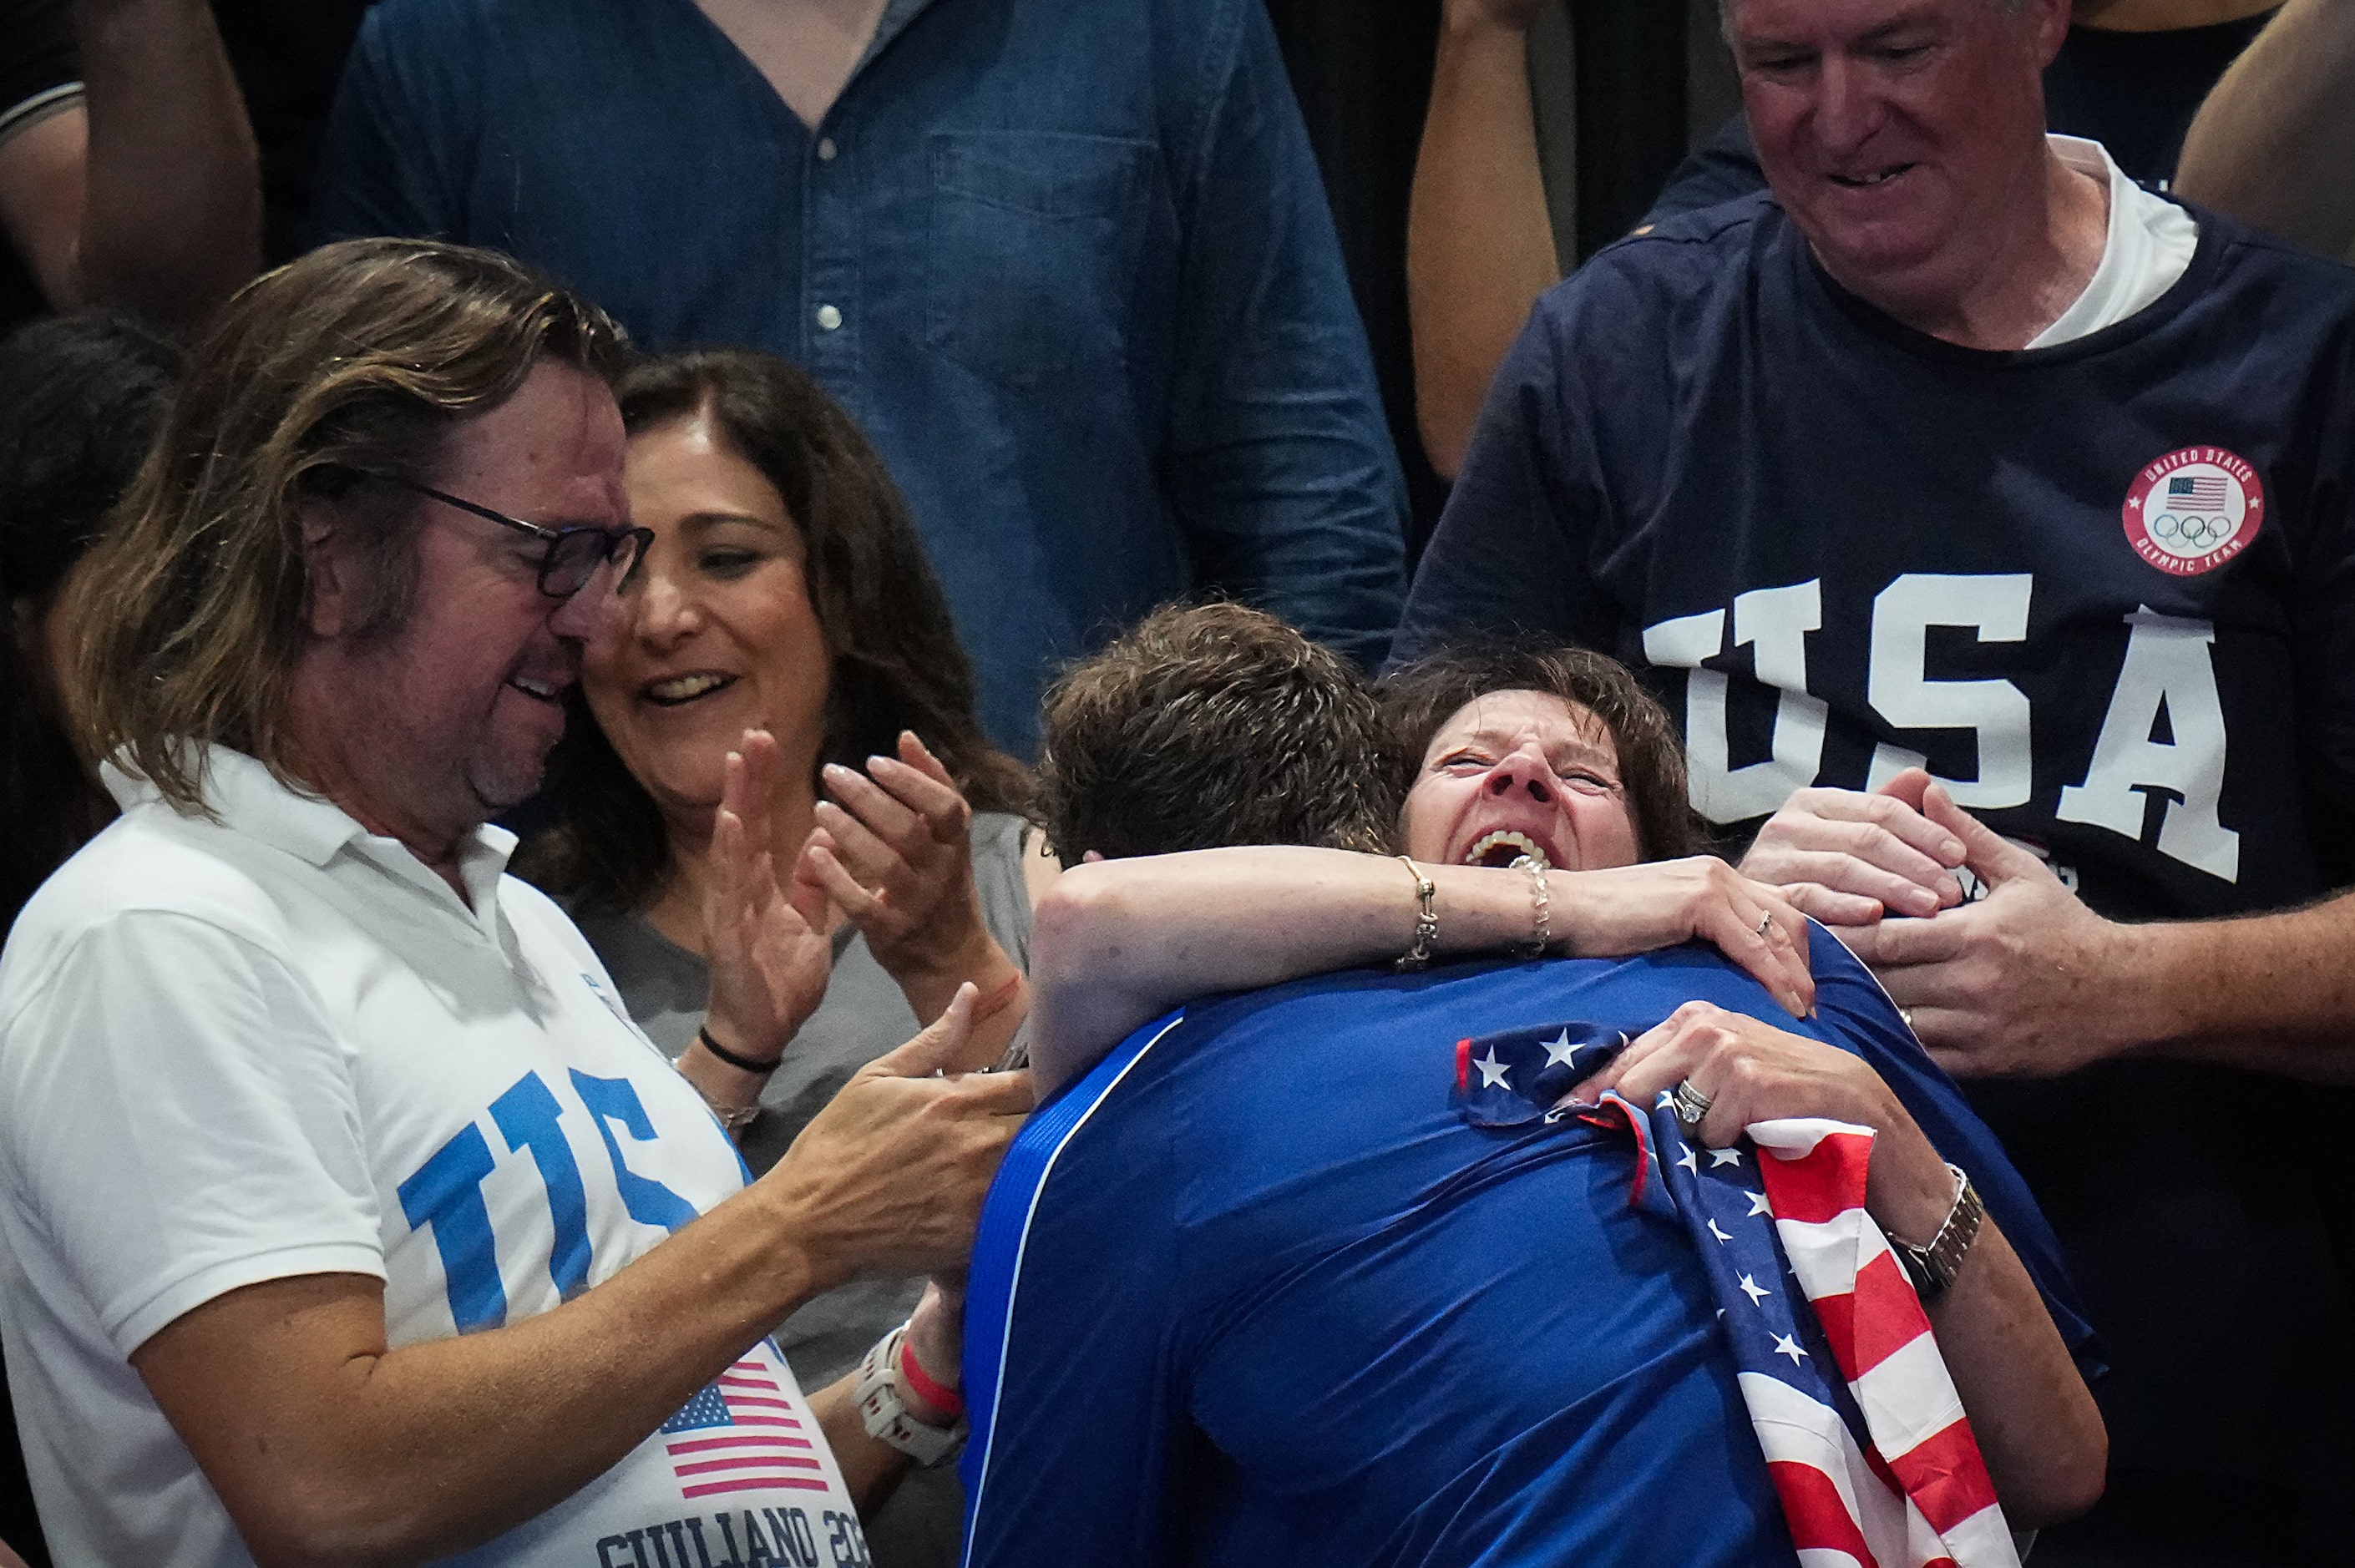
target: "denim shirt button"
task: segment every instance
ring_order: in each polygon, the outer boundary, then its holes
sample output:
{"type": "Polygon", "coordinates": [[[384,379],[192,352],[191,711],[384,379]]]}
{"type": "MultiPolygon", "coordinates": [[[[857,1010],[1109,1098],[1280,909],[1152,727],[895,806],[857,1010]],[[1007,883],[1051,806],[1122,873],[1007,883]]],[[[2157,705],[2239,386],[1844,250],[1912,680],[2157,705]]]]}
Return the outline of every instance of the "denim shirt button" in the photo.
{"type": "Polygon", "coordinates": [[[843,320],[841,312],[833,304],[826,304],[819,307],[815,313],[815,321],[820,330],[830,333],[839,328],[843,320]]]}
{"type": "Polygon", "coordinates": [[[837,157],[838,151],[836,142],[830,137],[825,137],[817,143],[815,150],[818,159],[822,162],[831,162],[837,157]]]}

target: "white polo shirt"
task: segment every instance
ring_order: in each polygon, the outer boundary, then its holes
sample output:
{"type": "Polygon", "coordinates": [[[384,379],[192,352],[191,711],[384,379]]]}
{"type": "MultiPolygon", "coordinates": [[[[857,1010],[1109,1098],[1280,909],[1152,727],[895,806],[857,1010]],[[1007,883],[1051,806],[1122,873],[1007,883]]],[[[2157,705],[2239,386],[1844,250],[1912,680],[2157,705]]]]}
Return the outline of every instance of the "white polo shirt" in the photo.
{"type": "MultiPolygon", "coordinates": [[[[600,963],[570,922],[543,895],[503,874],[513,836],[483,828],[464,853],[464,901],[395,841],[372,836],[336,807],[288,791],[251,758],[215,747],[205,792],[219,821],[182,816],[143,783],[109,777],[126,810],[28,903],[0,956],[0,1310],[12,1393],[45,1529],[60,1563],[222,1565],[251,1562],[218,1500],[126,1359],[155,1332],[205,1300],[260,1281],[326,1272],[379,1276],[393,1347],[512,1323],[598,1284],[744,1184],[742,1162],[696,1093],[628,1021],[600,963]]],[[[867,1560],[855,1513],[833,1458],[783,1357],[762,1343],[616,1467],[562,1504],[462,1560],[540,1568],[766,1561],[849,1568],[867,1560]]]]}

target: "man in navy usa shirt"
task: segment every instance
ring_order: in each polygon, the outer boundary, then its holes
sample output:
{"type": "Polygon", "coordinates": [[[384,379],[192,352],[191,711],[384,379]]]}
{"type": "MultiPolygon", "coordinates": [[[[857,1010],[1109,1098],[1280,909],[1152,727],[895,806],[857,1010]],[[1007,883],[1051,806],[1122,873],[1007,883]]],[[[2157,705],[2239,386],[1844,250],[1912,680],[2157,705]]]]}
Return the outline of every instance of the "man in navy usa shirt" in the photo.
{"type": "MultiPolygon", "coordinates": [[[[1800,1093],[1838,1097],[1885,1130],[1892,1173],[1909,1155],[1929,1160],[1937,1213],[1953,1189],[1938,1154],[1969,1169],[2028,1269],[1997,1241],[1967,1299],[1949,1298],[1938,1330],[2022,1382],[1963,1389],[2015,1525],[2080,1507],[2099,1472],[2098,1425],[2052,1319],[2086,1345],[2047,1232],[2002,1155],[1855,961],[1818,934],[1816,1013],[1804,1021],[1716,954],[1684,946],[1636,959],[1460,963],[1418,974],[1361,969],[1191,1005],[1135,1033],[1037,1113],[994,1187],[975,1255],[964,1372],[975,1428],[967,1454],[969,1563],[1792,1563],[1796,1559],[1693,1245],[1672,1221],[1630,1203],[1642,1160],[1626,1137],[1561,1118],[1506,1131],[1472,1126],[1450,1101],[1460,1038],[1561,1019],[1636,1033],[1687,1011],[1626,1056],[1674,1052],[1682,1025],[1773,1038],[1817,1076],[1800,1093]]],[[[1394,941],[1413,885],[1389,859],[1313,850],[1220,851],[1077,867],[1040,905],[1039,1050],[1071,1044],[1071,944],[1107,957],[1154,940],[1209,985],[1296,960],[1369,911],[1352,891],[1362,877],[1394,941]],[[1289,900],[1253,897],[1254,863],[1289,900]],[[1140,889],[1162,898],[1135,924],[1140,889]]],[[[1087,755],[1049,707],[1050,831],[1068,856],[1084,826],[1122,816],[1060,786],[1057,775],[1098,795],[1142,774],[1221,762],[1236,779],[1271,779],[1320,757],[1336,789],[1272,808],[1248,792],[1125,845],[1138,853],[1252,833],[1356,842],[1365,830],[1329,802],[1382,768],[1350,744],[1348,701],[1263,703],[1254,725],[1210,691],[1239,662],[1220,653],[1225,669],[1192,689],[1153,684],[1150,701],[1189,718],[1146,764],[1087,755]]],[[[1449,760],[1424,777],[1474,788],[1476,836],[1508,817],[1550,847],[1563,900],[1591,898],[1571,828],[1547,804],[1569,799],[1546,747],[1522,746],[1470,777],[1449,760]]],[[[1487,893],[1527,919],[1523,875],[1479,869],[1436,863],[1442,950],[1479,945],[1487,893]]],[[[1724,1055],[1704,1055],[1690,1076],[1734,1091],[1724,1055]]],[[[1152,982],[1095,969],[1137,1001],[1152,982]]],[[[1420,843],[1432,821],[1409,809],[1407,839],[1420,843]]],[[[1612,1085],[1642,1097],[1638,1065],[1612,1085]]]]}
{"type": "Polygon", "coordinates": [[[607,306],[645,347],[752,344],[801,364],[859,421],[904,489],[975,668],[983,721],[1001,745],[1029,752],[1044,673],[1172,596],[1211,586],[1274,610],[1363,663],[1380,662],[1404,593],[1402,483],[1321,181],[1264,7],[1251,0],[388,0],[372,9],[347,69],[323,157],[319,221],[326,235],[432,235],[503,249],[539,264],[607,306]]]}
{"type": "Polygon", "coordinates": [[[1732,832],[1758,834],[1742,865],[1842,932],[1992,1123],[2054,1222],[2111,1354],[2112,1488],[2080,1532],[2153,1563],[2337,1560],[2355,1397],[2355,1167],[2295,1150],[2260,1179],[2239,1141],[2185,1135],[2186,1118],[2275,1105],[2333,1127],[2355,1106],[2355,273],[2120,178],[2098,146],[2045,138],[2038,74],[2068,25],[2061,0],[1732,0],[1727,16],[1770,192],[1673,220],[1612,248],[1541,301],[1492,388],[1461,478],[1410,597],[1402,655],[1475,629],[1517,626],[1617,653],[1681,716],[1696,807],[1732,832]],[[1958,817],[1925,806],[1930,779],[2010,842],[1966,857],[1958,817]]]}

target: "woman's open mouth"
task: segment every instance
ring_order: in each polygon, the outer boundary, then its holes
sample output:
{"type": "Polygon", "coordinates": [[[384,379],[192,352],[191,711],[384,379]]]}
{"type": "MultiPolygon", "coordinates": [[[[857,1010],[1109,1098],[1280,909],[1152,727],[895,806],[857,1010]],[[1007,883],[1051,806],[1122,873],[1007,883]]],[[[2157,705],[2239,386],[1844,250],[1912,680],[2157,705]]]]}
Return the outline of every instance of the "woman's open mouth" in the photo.
{"type": "Polygon", "coordinates": [[[1464,858],[1464,863],[1494,868],[1508,868],[1525,857],[1531,860],[1541,869],[1552,869],[1552,860],[1543,846],[1529,835],[1517,830],[1500,829],[1484,834],[1472,844],[1464,858]]]}

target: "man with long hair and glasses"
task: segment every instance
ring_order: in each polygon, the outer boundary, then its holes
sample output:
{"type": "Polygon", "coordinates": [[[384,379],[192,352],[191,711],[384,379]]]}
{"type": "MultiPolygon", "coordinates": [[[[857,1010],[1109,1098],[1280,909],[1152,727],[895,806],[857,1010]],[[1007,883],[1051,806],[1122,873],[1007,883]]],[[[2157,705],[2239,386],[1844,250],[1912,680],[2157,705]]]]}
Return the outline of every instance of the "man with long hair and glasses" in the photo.
{"type": "MultiPolygon", "coordinates": [[[[36,1497],[62,1561],[187,1564],[443,1559],[506,1563],[865,1559],[858,1511],[902,1473],[903,1453],[868,1435],[854,1379],[805,1398],[767,1333],[803,1299],[859,1273],[954,1271],[964,1258],[982,1186],[1029,1101],[1021,1077],[937,1077],[970,1029],[970,991],[919,1038],[860,1073],[768,1176],[751,1182],[687,1057],[677,1070],[632,1023],[589,945],[547,898],[502,873],[513,838],[486,823],[535,791],[582,657],[645,541],[624,507],[622,422],[609,388],[623,342],[602,312],[505,258],[442,244],[367,240],[321,250],[252,284],[196,351],[160,446],[68,599],[79,729],[124,811],[30,901],[0,959],[0,1297],[36,1497]]],[[[743,844],[758,805],[738,793],[719,813],[730,873],[713,947],[714,1029],[764,1050],[779,1044],[774,876],[743,844]]],[[[943,1414],[917,1391],[895,1364],[879,1383],[903,1421],[943,1414]]],[[[907,1336],[934,1343],[956,1329],[934,1297],[907,1336]]]]}

